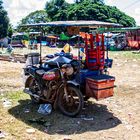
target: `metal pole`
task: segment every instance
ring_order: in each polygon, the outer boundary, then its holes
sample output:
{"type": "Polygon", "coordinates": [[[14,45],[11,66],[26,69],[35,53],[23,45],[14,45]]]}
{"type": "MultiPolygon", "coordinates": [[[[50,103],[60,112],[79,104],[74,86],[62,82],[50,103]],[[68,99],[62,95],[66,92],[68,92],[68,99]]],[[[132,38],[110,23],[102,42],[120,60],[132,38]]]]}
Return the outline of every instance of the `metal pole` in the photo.
{"type": "Polygon", "coordinates": [[[41,26],[40,27],[41,34],[40,37],[40,67],[42,64],[42,45],[41,41],[42,41],[43,34],[41,26]]]}
{"type": "Polygon", "coordinates": [[[108,57],[109,45],[109,39],[108,35],[109,37],[109,32],[107,32],[107,62],[109,58],[108,57]]]}
{"type": "MultiPolygon", "coordinates": [[[[78,34],[78,58],[80,65],[79,63],[80,66],[78,72],[77,72],[79,76],[79,85],[82,85],[80,84],[81,82],[81,73],[80,75],[81,70],[82,62],[81,64],[80,53],[80,36],[78,34]]],[[[81,87],[82,86],[79,86],[79,91],[81,87]]]]}
{"type": "Polygon", "coordinates": [[[80,36],[78,34],[78,58],[80,62],[80,36]]]}

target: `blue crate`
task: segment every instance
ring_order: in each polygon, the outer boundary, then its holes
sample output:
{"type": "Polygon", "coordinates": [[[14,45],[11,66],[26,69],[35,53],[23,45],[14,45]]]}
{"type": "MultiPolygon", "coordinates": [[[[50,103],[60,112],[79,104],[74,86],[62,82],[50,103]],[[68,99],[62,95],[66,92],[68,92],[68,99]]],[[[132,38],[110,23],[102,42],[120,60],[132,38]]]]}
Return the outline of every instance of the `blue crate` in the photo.
{"type": "Polygon", "coordinates": [[[78,83],[83,84],[86,82],[86,78],[99,75],[99,71],[93,71],[86,69],[82,69],[81,71],[80,69],[80,74],[79,75],[77,74],[75,78],[78,83]]]}

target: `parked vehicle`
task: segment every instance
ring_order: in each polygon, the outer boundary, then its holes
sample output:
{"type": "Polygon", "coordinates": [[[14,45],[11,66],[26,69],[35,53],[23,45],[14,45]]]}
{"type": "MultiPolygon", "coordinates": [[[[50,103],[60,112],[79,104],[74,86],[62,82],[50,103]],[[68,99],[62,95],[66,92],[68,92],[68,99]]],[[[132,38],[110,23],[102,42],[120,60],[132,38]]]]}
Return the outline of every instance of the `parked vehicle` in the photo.
{"type": "Polygon", "coordinates": [[[126,32],[126,38],[128,47],[131,47],[129,48],[134,49],[139,50],[140,48],[140,27],[132,27],[130,28],[125,28],[126,32]]]}
{"type": "MultiPolygon", "coordinates": [[[[25,73],[28,77],[25,84],[25,88],[24,92],[31,96],[32,101],[39,103],[40,101],[47,102],[52,104],[55,109],[58,106],[62,113],[72,117],[76,115],[81,111],[83,107],[84,101],[91,97],[97,100],[103,99],[108,97],[113,96],[113,91],[115,78],[113,76],[107,75],[107,68],[112,66],[113,61],[109,58],[108,53],[108,49],[106,50],[104,42],[105,42],[104,35],[94,32],[96,33],[85,33],[83,38],[84,40],[84,47],[83,53],[85,53],[85,59],[83,62],[80,56],[80,45],[79,43],[78,57],[68,58],[62,55],[54,56],[49,56],[47,61],[43,63],[41,61],[41,45],[40,48],[40,64],[39,59],[35,59],[38,63],[34,63],[34,57],[30,59],[33,63],[28,65],[25,69],[25,73]],[[106,56],[104,52],[107,51],[106,56]]],[[[110,27],[111,25],[116,27],[121,25],[110,23],[99,22],[93,21],[59,21],[53,22],[40,24],[26,25],[29,26],[39,26],[40,28],[43,26],[63,26],[67,27],[76,26],[84,27],[88,25],[93,26],[97,25],[110,27]]]]}
{"type": "Polygon", "coordinates": [[[69,80],[68,76],[72,76],[76,70],[71,64],[71,60],[67,58],[62,56],[58,56],[57,58],[56,56],[57,61],[51,60],[53,61],[47,61],[45,67],[29,66],[24,69],[25,71],[25,75],[28,76],[25,83],[25,88],[24,92],[28,93],[31,97],[31,100],[36,103],[45,102],[52,104],[54,108],[59,107],[60,111],[64,114],[72,117],[78,114],[82,110],[83,106],[84,103],[82,94],[78,87],[79,87],[79,83],[75,81],[71,80],[69,80]],[[65,59],[68,63],[63,64],[57,59],[65,59]],[[54,62],[53,63],[53,64],[50,63],[54,62]]]}
{"type": "Polygon", "coordinates": [[[120,50],[122,50],[126,48],[127,47],[126,36],[125,34],[119,34],[112,37],[112,38],[115,42],[115,47],[120,50]]]}

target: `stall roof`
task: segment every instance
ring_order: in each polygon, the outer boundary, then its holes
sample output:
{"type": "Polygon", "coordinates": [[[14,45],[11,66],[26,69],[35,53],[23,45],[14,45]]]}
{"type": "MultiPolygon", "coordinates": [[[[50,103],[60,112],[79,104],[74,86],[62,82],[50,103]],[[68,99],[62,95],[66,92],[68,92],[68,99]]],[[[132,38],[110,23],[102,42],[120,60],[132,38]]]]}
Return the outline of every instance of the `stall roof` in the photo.
{"type": "Polygon", "coordinates": [[[136,30],[140,30],[140,27],[138,26],[136,27],[129,27],[123,28],[121,29],[127,31],[136,30]]]}
{"type": "Polygon", "coordinates": [[[102,27],[97,29],[98,32],[124,32],[131,31],[140,30],[140,27],[138,26],[136,27],[132,27],[118,28],[111,28],[107,29],[103,28],[102,27]]]}
{"type": "Polygon", "coordinates": [[[91,20],[93,21],[87,20],[88,21],[84,20],[79,20],[81,21],[56,21],[44,23],[31,24],[21,25],[24,26],[28,26],[26,27],[35,26],[73,26],[88,27],[96,26],[103,27],[122,27],[122,25],[114,23],[105,22],[97,21],[91,20]]]}
{"type": "Polygon", "coordinates": [[[21,36],[26,34],[22,32],[23,33],[15,33],[11,36],[21,36]]]}
{"type": "Polygon", "coordinates": [[[41,34],[41,32],[29,32],[29,34],[41,34]]]}

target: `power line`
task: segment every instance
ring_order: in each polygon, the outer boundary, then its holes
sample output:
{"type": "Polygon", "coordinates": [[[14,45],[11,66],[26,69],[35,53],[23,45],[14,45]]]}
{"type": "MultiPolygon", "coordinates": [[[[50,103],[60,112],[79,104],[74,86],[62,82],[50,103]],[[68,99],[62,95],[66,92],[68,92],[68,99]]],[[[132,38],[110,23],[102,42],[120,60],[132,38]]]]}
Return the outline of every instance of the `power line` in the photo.
{"type": "Polygon", "coordinates": [[[138,0],[134,1],[134,2],[130,4],[126,7],[123,9],[121,10],[124,10],[133,6],[137,3],[140,2],[140,0],[138,0]]]}

